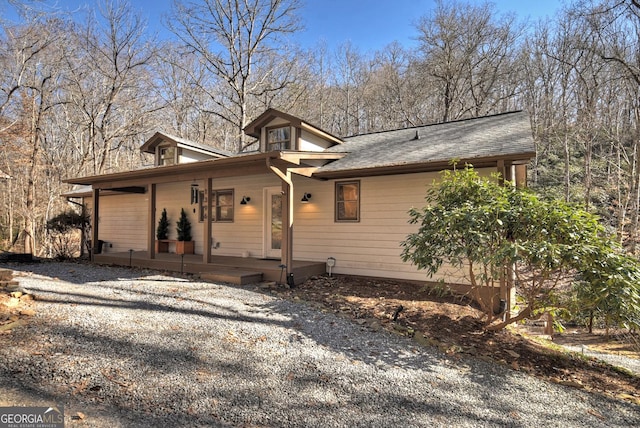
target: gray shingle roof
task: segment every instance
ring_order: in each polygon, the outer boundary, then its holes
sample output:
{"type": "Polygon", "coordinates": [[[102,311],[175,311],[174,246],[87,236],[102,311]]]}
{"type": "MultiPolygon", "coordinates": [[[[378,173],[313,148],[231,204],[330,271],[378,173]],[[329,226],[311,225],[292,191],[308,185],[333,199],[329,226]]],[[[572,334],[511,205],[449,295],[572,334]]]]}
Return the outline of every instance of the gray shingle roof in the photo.
{"type": "Polygon", "coordinates": [[[164,134],[175,141],[183,145],[188,146],[205,151],[208,151],[222,156],[227,157],[233,156],[233,153],[229,151],[208,145],[192,141],[182,138],[174,136],[168,134],[164,134]]]}
{"type": "Polygon", "coordinates": [[[473,163],[473,159],[482,159],[498,157],[520,159],[528,159],[534,156],[535,150],[530,121],[527,113],[519,111],[497,115],[374,133],[345,138],[345,143],[326,150],[332,152],[348,152],[348,156],[323,166],[319,172],[323,173],[418,164],[450,162],[453,158],[473,163]]]}
{"type": "Polygon", "coordinates": [[[159,142],[158,138],[161,138],[173,140],[175,143],[223,157],[232,157],[234,154],[228,151],[208,145],[195,142],[179,137],[161,131],[157,131],[140,149],[149,153],[153,153],[155,151],[155,147],[159,142]]]}

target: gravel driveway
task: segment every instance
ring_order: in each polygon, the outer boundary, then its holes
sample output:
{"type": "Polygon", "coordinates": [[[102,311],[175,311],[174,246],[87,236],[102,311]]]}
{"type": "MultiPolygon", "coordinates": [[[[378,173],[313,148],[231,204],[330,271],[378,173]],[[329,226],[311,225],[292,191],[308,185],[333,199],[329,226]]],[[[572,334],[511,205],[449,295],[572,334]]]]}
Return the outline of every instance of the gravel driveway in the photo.
{"type": "Polygon", "coordinates": [[[517,427],[548,426],[640,426],[640,407],[567,387],[540,381],[502,366],[471,359],[455,361],[434,349],[421,347],[406,338],[382,331],[377,332],[297,302],[285,301],[254,286],[239,287],[191,281],[160,275],[156,272],[66,263],[0,266],[22,270],[17,275],[22,286],[37,296],[36,314],[28,324],[0,337],[0,406],[64,404],[67,427],[287,426],[368,427],[443,426],[452,427],[510,426],[517,427]]]}

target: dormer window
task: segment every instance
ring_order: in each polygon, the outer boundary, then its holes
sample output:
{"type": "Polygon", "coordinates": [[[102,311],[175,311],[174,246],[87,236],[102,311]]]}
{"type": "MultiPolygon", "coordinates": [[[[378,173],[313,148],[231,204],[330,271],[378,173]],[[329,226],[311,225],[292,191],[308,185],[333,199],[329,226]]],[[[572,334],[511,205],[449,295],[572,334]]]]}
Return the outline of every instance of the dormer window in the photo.
{"type": "Polygon", "coordinates": [[[158,150],[158,163],[157,161],[158,166],[168,165],[172,165],[176,163],[176,147],[172,146],[168,146],[166,147],[159,147],[158,150]]]}
{"type": "Polygon", "coordinates": [[[289,125],[284,127],[272,128],[267,130],[267,151],[276,151],[287,150],[291,149],[291,144],[290,129],[289,125]]]}

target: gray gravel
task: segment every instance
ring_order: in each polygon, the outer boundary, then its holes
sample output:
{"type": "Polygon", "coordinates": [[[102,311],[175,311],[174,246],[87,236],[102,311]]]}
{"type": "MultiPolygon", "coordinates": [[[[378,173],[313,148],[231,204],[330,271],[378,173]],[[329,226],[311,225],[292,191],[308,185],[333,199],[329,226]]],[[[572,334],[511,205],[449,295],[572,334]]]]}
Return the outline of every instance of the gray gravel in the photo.
{"type": "Polygon", "coordinates": [[[628,357],[622,355],[608,354],[592,350],[588,346],[584,345],[577,346],[571,345],[561,345],[569,351],[602,360],[611,365],[625,369],[636,375],[640,375],[640,360],[628,357]]]}
{"type": "Polygon", "coordinates": [[[160,275],[156,272],[66,263],[0,266],[22,270],[17,275],[22,286],[37,296],[33,322],[0,337],[0,405],[64,404],[67,426],[115,427],[182,426],[315,426],[340,427],[455,426],[459,427],[506,426],[519,427],[550,426],[640,426],[640,407],[575,389],[544,382],[499,365],[472,359],[453,361],[435,349],[421,347],[409,339],[382,331],[375,331],[297,302],[285,301],[254,286],[239,287],[193,281],[160,275]]]}

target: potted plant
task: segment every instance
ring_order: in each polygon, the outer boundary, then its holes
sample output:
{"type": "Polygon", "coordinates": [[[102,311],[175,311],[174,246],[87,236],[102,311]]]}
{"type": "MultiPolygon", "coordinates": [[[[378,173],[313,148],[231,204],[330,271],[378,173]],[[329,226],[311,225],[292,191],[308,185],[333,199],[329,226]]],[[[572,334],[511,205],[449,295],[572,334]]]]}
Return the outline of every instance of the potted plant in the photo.
{"type": "Polygon", "coordinates": [[[190,239],[192,239],[191,232],[191,224],[188,218],[186,211],[182,208],[179,220],[176,224],[178,225],[176,229],[177,233],[176,254],[194,254],[194,242],[190,239]]]}
{"type": "Polygon", "coordinates": [[[168,218],[166,208],[164,208],[160,217],[156,231],[156,253],[168,252],[169,242],[166,240],[168,239],[169,227],[170,224],[168,218]]]}

